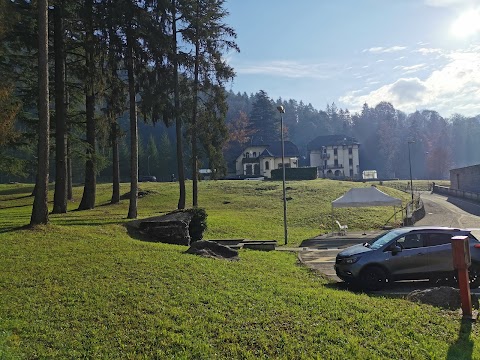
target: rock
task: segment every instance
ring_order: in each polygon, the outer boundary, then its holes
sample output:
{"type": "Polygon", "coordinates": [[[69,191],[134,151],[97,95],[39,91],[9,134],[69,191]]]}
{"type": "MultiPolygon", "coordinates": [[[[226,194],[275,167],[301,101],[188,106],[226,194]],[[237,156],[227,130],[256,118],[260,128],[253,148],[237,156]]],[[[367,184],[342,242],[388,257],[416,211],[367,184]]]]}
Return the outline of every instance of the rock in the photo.
{"type": "Polygon", "coordinates": [[[235,261],[239,260],[238,255],[238,251],[227,246],[223,245],[217,243],[212,241],[201,240],[199,241],[193,242],[189,249],[185,253],[199,255],[205,257],[224,259],[228,260],[235,261]]]}
{"type": "Polygon", "coordinates": [[[191,239],[189,231],[189,227],[192,216],[189,212],[175,212],[158,217],[145,220],[139,223],[139,230],[143,233],[147,235],[154,241],[173,244],[184,245],[190,245],[191,239]]]}
{"type": "MultiPolygon", "coordinates": [[[[461,308],[460,294],[459,290],[452,287],[443,286],[441,287],[437,287],[424,290],[417,290],[413,291],[407,295],[406,299],[411,301],[418,302],[451,310],[455,310],[461,308]]],[[[472,304],[474,308],[478,309],[479,305],[478,298],[474,295],[472,295],[472,304]]]]}
{"type": "Polygon", "coordinates": [[[137,231],[144,235],[148,241],[160,242],[174,244],[190,246],[188,245],[203,238],[203,233],[207,227],[206,221],[207,215],[204,209],[198,208],[191,209],[177,210],[167,214],[144,219],[131,221],[126,224],[127,228],[137,231]]]}

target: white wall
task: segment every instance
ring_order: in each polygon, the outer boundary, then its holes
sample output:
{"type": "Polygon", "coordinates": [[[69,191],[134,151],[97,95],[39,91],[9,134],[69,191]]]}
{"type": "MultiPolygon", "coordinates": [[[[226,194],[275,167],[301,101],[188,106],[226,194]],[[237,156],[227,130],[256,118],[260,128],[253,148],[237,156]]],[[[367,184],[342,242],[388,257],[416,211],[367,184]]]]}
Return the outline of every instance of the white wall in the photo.
{"type": "Polygon", "coordinates": [[[338,160],[338,166],[331,171],[334,172],[339,169],[343,175],[350,177],[350,169],[353,170],[353,176],[355,177],[359,176],[359,150],[358,145],[351,146],[352,150],[351,156],[348,152],[349,150],[349,145],[346,146],[326,146],[326,154],[329,155],[329,159],[322,159],[322,154],[324,154],[322,150],[312,150],[310,153],[310,165],[316,167],[325,165],[325,160],[327,161],[327,166],[334,166],[336,160],[338,160]],[[334,148],[338,149],[337,150],[337,155],[334,155],[334,148]],[[351,158],[353,162],[351,166],[349,163],[349,159],[351,158]]]}

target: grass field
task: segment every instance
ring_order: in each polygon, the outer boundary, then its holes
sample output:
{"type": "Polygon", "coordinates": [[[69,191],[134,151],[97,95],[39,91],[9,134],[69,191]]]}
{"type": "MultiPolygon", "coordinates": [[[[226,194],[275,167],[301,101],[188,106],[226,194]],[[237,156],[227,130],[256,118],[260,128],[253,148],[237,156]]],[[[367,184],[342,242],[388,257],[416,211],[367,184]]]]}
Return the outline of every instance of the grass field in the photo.
{"type": "MultiPolygon", "coordinates": [[[[100,185],[98,189],[98,206],[93,210],[51,216],[51,224],[33,229],[22,228],[29,220],[31,209],[31,185],[0,185],[0,359],[75,359],[79,358],[180,359],[480,359],[480,333],[476,324],[462,323],[458,312],[451,312],[398,299],[390,299],[337,290],[319,275],[299,265],[293,253],[240,250],[240,262],[230,262],[202,258],[185,254],[186,247],[144,242],[130,238],[125,228],[128,200],[113,206],[107,205],[110,194],[110,185],[100,185]]],[[[201,182],[199,204],[207,210],[209,228],[205,238],[222,238],[283,239],[281,182],[201,182]]],[[[330,202],[351,187],[366,185],[317,180],[310,182],[289,182],[289,224],[292,246],[328,228],[330,202]]],[[[150,194],[139,200],[139,216],[146,217],[173,210],[177,201],[176,184],[140,184],[150,194]]],[[[372,228],[383,223],[391,215],[385,210],[365,208],[358,212],[339,212],[340,221],[358,228],[364,227],[358,217],[368,220],[372,228]]],[[[380,187],[391,195],[408,199],[408,194],[380,187]]],[[[76,203],[68,206],[73,210],[81,196],[81,188],[75,188],[76,203]]]]}
{"type": "MultiPolygon", "coordinates": [[[[208,216],[208,229],[204,237],[208,239],[218,239],[239,238],[277,240],[283,245],[283,215],[282,182],[243,181],[205,181],[199,183],[199,206],[206,209],[208,216]]],[[[332,227],[332,213],[331,202],[353,187],[364,187],[370,184],[324,180],[287,182],[287,214],[290,245],[299,245],[301,241],[331,231],[332,227]]],[[[52,225],[71,225],[117,223],[125,223],[128,210],[128,200],[113,206],[108,204],[111,194],[111,185],[103,184],[98,186],[97,208],[87,212],[70,211],[65,215],[54,215],[50,217],[52,225]]],[[[32,186],[20,184],[4,185],[0,191],[0,211],[8,211],[9,217],[0,218],[0,227],[13,228],[28,224],[31,211],[32,198],[28,196],[32,190],[32,186]]],[[[369,208],[345,208],[335,209],[334,218],[351,229],[363,230],[380,228],[385,224],[394,225],[394,207],[369,208]]],[[[141,183],[141,188],[150,194],[138,200],[139,218],[156,215],[174,210],[178,200],[178,185],[174,183],[141,183]]],[[[409,199],[408,194],[386,186],[377,185],[380,189],[388,194],[401,199],[406,203],[409,199]]],[[[75,202],[69,205],[69,209],[74,210],[80,201],[82,188],[78,186],[74,193],[75,202]]],[[[191,181],[187,186],[187,207],[191,202],[191,181]]],[[[123,193],[129,192],[129,187],[126,183],[122,188],[123,193]]],[[[397,222],[401,221],[400,213],[397,217],[397,222]]]]}

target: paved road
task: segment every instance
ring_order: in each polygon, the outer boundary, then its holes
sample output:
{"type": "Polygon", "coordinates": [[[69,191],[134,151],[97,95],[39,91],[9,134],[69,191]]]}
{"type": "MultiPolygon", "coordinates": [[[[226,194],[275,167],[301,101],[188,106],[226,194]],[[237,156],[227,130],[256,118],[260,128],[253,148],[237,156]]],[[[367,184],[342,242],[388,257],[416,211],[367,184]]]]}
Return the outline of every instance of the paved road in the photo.
{"type": "Polygon", "coordinates": [[[425,218],[419,221],[415,224],[416,226],[427,225],[431,225],[455,227],[480,228],[480,205],[469,201],[457,198],[444,196],[436,194],[424,193],[421,196],[425,206],[426,214],[425,218]]]}
{"type": "MultiPolygon", "coordinates": [[[[438,195],[425,192],[421,196],[425,206],[426,214],[425,218],[419,221],[414,225],[418,226],[428,225],[472,228],[480,228],[480,205],[465,200],[438,195]]],[[[319,245],[324,241],[318,238],[316,245],[314,240],[311,247],[304,247],[299,249],[299,259],[308,266],[324,274],[329,278],[338,283],[336,286],[340,287],[344,286],[340,279],[336,275],[333,267],[335,262],[335,256],[341,249],[351,245],[349,241],[335,240],[326,240],[327,247],[319,245]]],[[[402,282],[393,284],[382,291],[386,295],[399,295],[406,294],[416,289],[429,287],[428,282],[420,282],[402,282]]],[[[480,294],[480,288],[473,291],[473,293],[480,294]]],[[[310,245],[307,241],[306,246],[310,245]]]]}

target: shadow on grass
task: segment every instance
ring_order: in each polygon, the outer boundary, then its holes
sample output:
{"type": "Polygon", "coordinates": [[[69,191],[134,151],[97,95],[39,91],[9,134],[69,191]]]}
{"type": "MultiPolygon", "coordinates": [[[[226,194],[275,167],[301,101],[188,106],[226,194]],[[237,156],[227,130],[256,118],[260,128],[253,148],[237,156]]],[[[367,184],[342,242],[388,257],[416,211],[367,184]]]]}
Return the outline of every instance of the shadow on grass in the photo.
{"type": "Polygon", "coordinates": [[[34,187],[35,186],[27,186],[23,187],[15,188],[10,189],[0,190],[0,195],[12,195],[28,193],[29,195],[24,196],[26,197],[30,197],[33,191],[34,187]]]}
{"type": "Polygon", "coordinates": [[[1,229],[0,228],[0,233],[6,233],[18,231],[23,230],[28,230],[32,229],[31,225],[29,224],[25,225],[12,227],[8,227],[1,229]]]}
{"type": "Polygon", "coordinates": [[[446,359],[449,360],[472,359],[474,342],[470,337],[472,329],[472,320],[468,319],[462,319],[458,336],[457,340],[449,347],[446,359]]]}
{"type": "Polygon", "coordinates": [[[70,217],[70,218],[61,219],[57,219],[50,223],[54,223],[55,225],[68,226],[74,226],[72,225],[79,226],[89,226],[114,225],[120,225],[123,223],[122,221],[117,219],[113,219],[109,221],[105,221],[85,218],[82,218],[77,220],[70,217]]]}
{"type": "Polygon", "coordinates": [[[383,289],[374,291],[364,290],[360,285],[354,284],[350,284],[342,281],[340,282],[332,282],[324,286],[338,290],[344,290],[359,294],[361,293],[373,297],[403,298],[409,293],[415,290],[422,290],[433,287],[428,281],[397,282],[393,282],[386,285],[383,289]]]}
{"type": "Polygon", "coordinates": [[[325,285],[325,287],[336,290],[341,290],[348,291],[359,294],[363,293],[371,295],[373,293],[364,291],[360,286],[343,282],[333,282],[333,281],[325,285]]]}
{"type": "Polygon", "coordinates": [[[0,210],[16,208],[28,207],[32,207],[32,204],[28,203],[30,204],[27,204],[11,206],[0,207],[0,210]]]}
{"type": "Polygon", "coordinates": [[[33,196],[31,195],[25,195],[23,196],[17,197],[6,199],[0,199],[0,202],[4,202],[18,200],[28,198],[32,198],[33,200],[33,196]]]}

